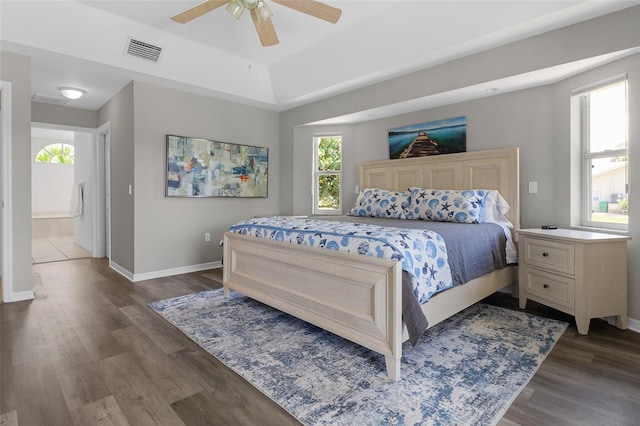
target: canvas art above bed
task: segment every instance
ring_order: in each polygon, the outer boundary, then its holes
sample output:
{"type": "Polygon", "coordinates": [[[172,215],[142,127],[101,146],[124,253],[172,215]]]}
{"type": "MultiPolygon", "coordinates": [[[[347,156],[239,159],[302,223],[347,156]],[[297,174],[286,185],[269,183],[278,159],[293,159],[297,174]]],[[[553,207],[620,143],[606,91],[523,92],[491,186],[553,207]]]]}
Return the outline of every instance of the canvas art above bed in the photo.
{"type": "Polygon", "coordinates": [[[390,129],[388,130],[389,138],[389,159],[397,159],[464,152],[466,151],[466,117],[463,116],[430,122],[411,125],[390,129]]]}

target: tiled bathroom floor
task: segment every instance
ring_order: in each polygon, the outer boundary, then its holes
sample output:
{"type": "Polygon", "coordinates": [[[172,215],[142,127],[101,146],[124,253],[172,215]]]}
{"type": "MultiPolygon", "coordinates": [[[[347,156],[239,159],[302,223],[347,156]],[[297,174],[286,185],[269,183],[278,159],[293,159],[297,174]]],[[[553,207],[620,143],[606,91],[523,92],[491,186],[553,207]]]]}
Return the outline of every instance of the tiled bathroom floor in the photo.
{"type": "Polygon", "coordinates": [[[75,243],[72,236],[56,236],[45,238],[34,238],[32,241],[32,263],[43,263],[90,257],[90,253],[75,243]]]}

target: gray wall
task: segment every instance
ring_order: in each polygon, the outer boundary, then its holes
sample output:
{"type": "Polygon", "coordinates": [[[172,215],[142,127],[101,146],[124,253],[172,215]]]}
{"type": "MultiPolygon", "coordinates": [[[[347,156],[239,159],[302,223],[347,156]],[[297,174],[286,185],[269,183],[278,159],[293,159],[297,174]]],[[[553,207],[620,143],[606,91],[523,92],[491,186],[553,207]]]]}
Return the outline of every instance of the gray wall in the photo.
{"type": "Polygon", "coordinates": [[[111,159],[111,261],[130,272],[134,273],[134,197],[128,193],[128,186],[134,184],[135,151],[134,146],[134,85],[132,81],[98,111],[98,120],[99,126],[110,121],[111,159]]]}
{"type": "Polygon", "coordinates": [[[12,83],[12,97],[11,128],[12,132],[11,151],[11,162],[14,176],[20,176],[11,180],[12,199],[5,199],[6,208],[11,209],[13,220],[13,245],[11,249],[13,257],[13,293],[32,291],[31,257],[31,176],[30,172],[31,142],[31,62],[29,57],[0,51],[0,80],[12,83]]]}
{"type": "Polygon", "coordinates": [[[143,83],[134,82],[135,124],[135,274],[169,269],[218,261],[222,260],[222,251],[218,243],[224,231],[235,222],[258,214],[279,213],[279,142],[278,113],[143,83]],[[269,147],[269,177],[268,198],[165,198],[166,134],[196,137],[234,143],[269,147]],[[211,242],[204,242],[204,232],[211,233],[211,242]]]}
{"type": "MultiPolygon", "coordinates": [[[[536,227],[546,223],[570,226],[571,189],[577,183],[569,168],[574,154],[571,149],[569,109],[570,90],[624,72],[628,72],[631,162],[637,166],[629,171],[632,189],[629,233],[633,239],[629,244],[629,316],[640,321],[640,265],[637,261],[640,249],[640,225],[636,206],[640,205],[640,191],[632,191],[639,184],[637,163],[640,159],[640,123],[632,118],[640,115],[640,55],[632,56],[547,86],[513,92],[349,126],[303,126],[307,123],[335,116],[423,96],[477,82],[506,76],[514,72],[522,72],[633,47],[640,46],[640,6],[448,63],[423,71],[290,110],[281,114],[281,163],[293,162],[293,168],[281,168],[282,193],[281,211],[299,214],[309,212],[311,207],[309,158],[312,135],[316,132],[346,131],[354,154],[342,167],[354,174],[358,162],[388,158],[387,130],[392,127],[458,116],[467,116],[467,149],[471,151],[516,146],[520,148],[521,223],[523,227],[536,227]],[[538,194],[528,194],[527,186],[528,181],[538,181],[538,194]]],[[[345,209],[355,200],[351,175],[345,178],[345,209]]]]}
{"type": "Polygon", "coordinates": [[[92,128],[98,128],[98,112],[94,111],[64,106],[47,104],[32,101],[31,106],[32,121],[39,123],[47,123],[79,127],[92,128]]]}

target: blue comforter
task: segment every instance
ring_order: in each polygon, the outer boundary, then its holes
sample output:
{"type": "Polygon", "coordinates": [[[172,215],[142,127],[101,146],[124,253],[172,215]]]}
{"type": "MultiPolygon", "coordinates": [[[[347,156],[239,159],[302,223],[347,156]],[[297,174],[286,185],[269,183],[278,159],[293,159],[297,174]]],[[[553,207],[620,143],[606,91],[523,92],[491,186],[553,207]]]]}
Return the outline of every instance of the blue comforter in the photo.
{"type": "Polygon", "coordinates": [[[331,222],[306,218],[277,217],[247,219],[232,226],[230,232],[314,247],[318,247],[401,261],[403,270],[410,276],[413,291],[419,303],[425,303],[432,295],[453,286],[453,281],[444,240],[437,232],[423,229],[395,228],[363,223],[331,222]]]}

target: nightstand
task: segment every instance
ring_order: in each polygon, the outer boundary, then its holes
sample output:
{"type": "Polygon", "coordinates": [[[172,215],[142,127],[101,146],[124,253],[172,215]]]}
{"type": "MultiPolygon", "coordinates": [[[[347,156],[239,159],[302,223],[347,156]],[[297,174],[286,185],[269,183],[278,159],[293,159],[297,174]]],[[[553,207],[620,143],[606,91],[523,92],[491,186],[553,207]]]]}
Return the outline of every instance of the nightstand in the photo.
{"type": "Polygon", "coordinates": [[[599,317],[616,316],[616,326],[621,329],[625,329],[627,325],[627,256],[626,243],[631,237],[565,229],[548,230],[536,229],[523,229],[515,231],[519,234],[519,307],[524,310],[528,299],[541,303],[574,316],[579,334],[588,334],[590,319],[599,317]]]}

